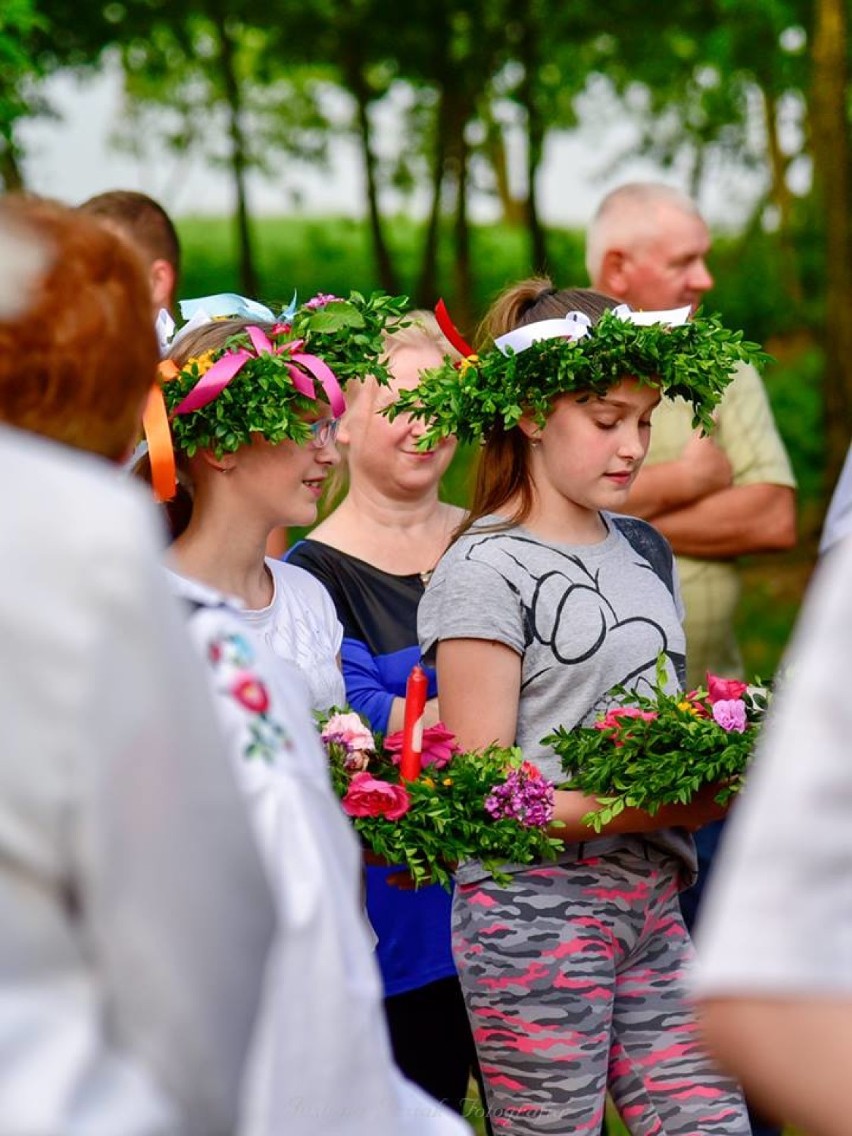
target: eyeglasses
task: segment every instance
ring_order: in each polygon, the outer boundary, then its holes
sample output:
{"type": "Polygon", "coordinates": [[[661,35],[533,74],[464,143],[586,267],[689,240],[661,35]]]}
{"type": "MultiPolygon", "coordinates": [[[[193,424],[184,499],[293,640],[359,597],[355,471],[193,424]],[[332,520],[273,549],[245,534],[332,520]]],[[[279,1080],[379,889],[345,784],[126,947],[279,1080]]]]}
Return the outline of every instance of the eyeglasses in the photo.
{"type": "Polygon", "coordinates": [[[336,440],[341,420],[329,417],[317,420],[309,425],[311,437],[307,443],[311,448],[320,449],[336,440]]]}

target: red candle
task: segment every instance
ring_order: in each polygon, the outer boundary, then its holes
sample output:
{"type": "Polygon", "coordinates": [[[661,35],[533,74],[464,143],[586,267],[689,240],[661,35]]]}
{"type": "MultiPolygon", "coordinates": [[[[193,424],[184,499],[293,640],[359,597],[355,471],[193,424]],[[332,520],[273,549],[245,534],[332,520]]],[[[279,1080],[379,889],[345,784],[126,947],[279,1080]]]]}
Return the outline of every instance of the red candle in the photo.
{"type": "Polygon", "coordinates": [[[421,760],[425,705],[427,700],[428,679],[422,667],[418,663],[412,669],[407,680],[403,732],[403,743],[400,764],[401,777],[405,780],[414,780],[419,776],[421,769],[421,760]]]}

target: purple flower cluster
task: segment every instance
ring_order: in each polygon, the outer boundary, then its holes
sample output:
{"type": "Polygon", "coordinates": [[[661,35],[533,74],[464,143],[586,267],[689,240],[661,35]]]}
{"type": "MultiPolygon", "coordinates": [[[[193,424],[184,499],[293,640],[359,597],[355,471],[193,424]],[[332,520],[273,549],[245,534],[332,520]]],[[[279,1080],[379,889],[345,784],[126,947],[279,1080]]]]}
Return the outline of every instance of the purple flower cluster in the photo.
{"type": "Polygon", "coordinates": [[[553,784],[542,776],[539,770],[525,761],[520,768],[511,770],[504,783],[494,786],[484,804],[485,811],[494,819],[512,819],[527,827],[544,828],[551,822],[554,808],[554,793],[553,784]]]}

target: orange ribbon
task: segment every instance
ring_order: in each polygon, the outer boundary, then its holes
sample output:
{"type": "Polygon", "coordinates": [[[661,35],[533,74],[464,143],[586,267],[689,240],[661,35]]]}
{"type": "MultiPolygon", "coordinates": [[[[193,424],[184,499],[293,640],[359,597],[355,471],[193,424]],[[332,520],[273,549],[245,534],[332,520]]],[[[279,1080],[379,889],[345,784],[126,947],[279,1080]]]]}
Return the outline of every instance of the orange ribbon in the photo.
{"type": "Polygon", "coordinates": [[[158,502],[162,503],[172,499],[176,492],[176,465],[169,421],[161,385],[181,373],[173,361],[165,360],[158,366],[158,380],[150,389],[142,419],[144,435],[147,441],[153,491],[158,502]]]}

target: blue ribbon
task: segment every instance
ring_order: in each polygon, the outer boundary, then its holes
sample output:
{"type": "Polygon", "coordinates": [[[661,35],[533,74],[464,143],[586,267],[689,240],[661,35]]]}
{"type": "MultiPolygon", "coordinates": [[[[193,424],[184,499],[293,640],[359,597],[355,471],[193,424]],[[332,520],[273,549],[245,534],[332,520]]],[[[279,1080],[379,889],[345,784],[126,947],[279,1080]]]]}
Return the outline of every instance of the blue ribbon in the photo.
{"type": "Polygon", "coordinates": [[[233,317],[272,322],[291,319],[297,308],[297,295],[295,291],[290,305],[277,316],[266,306],[256,301],[235,293],[221,293],[188,300],[181,300],[179,304],[181,315],[185,320],[189,320],[198,312],[202,312],[212,319],[223,317],[233,317]]]}

